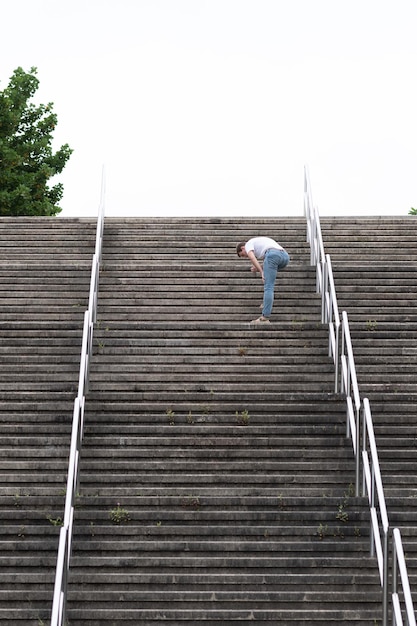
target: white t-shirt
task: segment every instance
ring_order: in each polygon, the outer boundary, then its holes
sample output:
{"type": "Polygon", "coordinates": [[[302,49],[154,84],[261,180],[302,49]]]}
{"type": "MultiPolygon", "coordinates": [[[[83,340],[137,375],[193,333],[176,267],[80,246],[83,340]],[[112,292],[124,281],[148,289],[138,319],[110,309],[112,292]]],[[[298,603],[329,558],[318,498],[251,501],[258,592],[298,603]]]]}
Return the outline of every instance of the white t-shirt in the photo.
{"type": "Polygon", "coordinates": [[[246,242],[245,247],[246,253],[253,251],[257,259],[263,259],[267,250],[272,248],[274,249],[283,250],[283,247],[271,238],[267,237],[254,237],[246,242]]]}

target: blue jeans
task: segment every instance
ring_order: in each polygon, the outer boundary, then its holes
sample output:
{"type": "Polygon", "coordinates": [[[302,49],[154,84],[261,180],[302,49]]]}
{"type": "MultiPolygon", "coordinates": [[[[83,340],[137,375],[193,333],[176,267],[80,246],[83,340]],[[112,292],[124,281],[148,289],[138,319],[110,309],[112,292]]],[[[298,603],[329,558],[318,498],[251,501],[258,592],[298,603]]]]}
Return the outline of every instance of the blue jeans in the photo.
{"type": "Polygon", "coordinates": [[[271,316],[274,298],[274,287],[277,274],[278,271],[283,269],[288,265],[290,258],[288,254],[285,250],[269,249],[265,255],[263,264],[264,280],[264,294],[262,316],[267,317],[271,316]]]}

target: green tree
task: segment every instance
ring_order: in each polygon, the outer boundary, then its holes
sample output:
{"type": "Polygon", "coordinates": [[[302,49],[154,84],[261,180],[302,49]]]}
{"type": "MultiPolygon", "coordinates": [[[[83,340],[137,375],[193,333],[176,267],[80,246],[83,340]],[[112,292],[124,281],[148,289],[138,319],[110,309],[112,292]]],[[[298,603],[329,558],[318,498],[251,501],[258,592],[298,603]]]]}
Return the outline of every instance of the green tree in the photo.
{"type": "Polygon", "coordinates": [[[13,73],[8,86],[0,94],[0,216],[54,216],[62,210],[58,205],[63,195],[63,186],[60,182],[51,187],[47,184],[50,178],[61,173],[72,152],[67,143],[56,152],[52,152],[52,133],[57,123],[57,117],[53,112],[53,103],[37,106],[30,101],[39,86],[39,81],[36,76],[37,69],[33,66],[28,74],[20,66],[13,73]]]}
{"type": "Polygon", "coordinates": [[[417,215],[417,209],[415,208],[411,208],[409,211],[409,215],[417,215]]]}

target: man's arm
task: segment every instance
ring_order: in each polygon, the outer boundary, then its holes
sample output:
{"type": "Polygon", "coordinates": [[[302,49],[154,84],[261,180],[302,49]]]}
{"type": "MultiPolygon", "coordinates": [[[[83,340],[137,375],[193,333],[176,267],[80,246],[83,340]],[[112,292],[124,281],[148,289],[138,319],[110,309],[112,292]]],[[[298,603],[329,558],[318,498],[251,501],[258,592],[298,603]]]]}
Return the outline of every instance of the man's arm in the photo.
{"type": "Polygon", "coordinates": [[[264,282],[264,276],[262,267],[256,258],[256,257],[253,251],[248,251],[247,255],[256,271],[260,273],[262,279],[264,282]]]}

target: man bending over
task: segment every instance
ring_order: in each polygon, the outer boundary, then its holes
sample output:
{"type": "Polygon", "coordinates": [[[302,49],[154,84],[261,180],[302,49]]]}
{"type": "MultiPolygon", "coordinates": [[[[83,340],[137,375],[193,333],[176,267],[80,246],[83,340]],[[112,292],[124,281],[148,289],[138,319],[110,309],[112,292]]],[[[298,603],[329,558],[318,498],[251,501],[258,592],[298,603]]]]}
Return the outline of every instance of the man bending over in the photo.
{"type": "Polygon", "coordinates": [[[270,323],[270,317],[272,310],[274,298],[274,289],[277,272],[285,268],[288,264],[290,260],[289,255],[281,245],[271,238],[267,237],[253,237],[246,242],[241,242],[236,246],[237,255],[241,258],[247,257],[252,263],[251,271],[255,272],[259,272],[264,284],[264,294],[262,308],[262,315],[250,323],[261,324],[270,323]],[[263,268],[260,263],[263,259],[263,268]]]}

